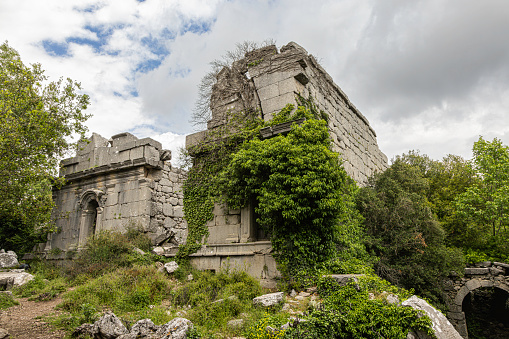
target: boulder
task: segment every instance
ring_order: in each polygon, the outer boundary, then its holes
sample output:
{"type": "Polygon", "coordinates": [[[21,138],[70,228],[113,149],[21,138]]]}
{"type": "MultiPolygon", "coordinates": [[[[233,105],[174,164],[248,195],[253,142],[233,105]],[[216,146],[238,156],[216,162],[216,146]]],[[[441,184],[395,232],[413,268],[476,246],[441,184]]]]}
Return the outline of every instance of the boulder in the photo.
{"type": "Polygon", "coordinates": [[[6,291],[7,290],[15,286],[20,286],[25,284],[35,278],[34,276],[28,273],[24,272],[24,270],[12,270],[7,272],[0,272],[0,286],[5,286],[6,291]]]}
{"type": "Polygon", "coordinates": [[[8,331],[2,328],[0,328],[0,339],[5,339],[9,338],[10,335],[9,335],[8,331]]]}
{"type": "Polygon", "coordinates": [[[175,318],[167,323],[161,326],[156,333],[156,338],[175,339],[184,339],[187,337],[187,333],[193,326],[192,322],[187,319],[183,318],[175,318]]]}
{"type": "Polygon", "coordinates": [[[164,264],[164,269],[170,274],[174,272],[178,269],[179,266],[176,261],[174,261],[164,264]]]}
{"type": "Polygon", "coordinates": [[[20,264],[19,263],[17,259],[17,256],[14,252],[10,251],[6,252],[8,253],[0,253],[0,268],[16,267],[20,264]]]}
{"type": "Polygon", "coordinates": [[[359,291],[360,287],[358,283],[360,277],[366,276],[363,274],[334,274],[328,276],[330,277],[337,281],[340,286],[345,286],[350,283],[353,282],[356,290],[359,291]]]}
{"type": "Polygon", "coordinates": [[[101,318],[94,323],[93,328],[94,338],[103,339],[115,339],[120,336],[124,334],[128,334],[129,332],[125,326],[121,321],[114,313],[110,312],[106,312],[101,318]]]}
{"type": "Polygon", "coordinates": [[[157,339],[161,338],[156,336],[156,332],[159,330],[160,326],[155,325],[150,319],[142,319],[135,323],[131,328],[130,333],[121,335],[116,339],[138,339],[142,338],[149,339],[157,339]]]}
{"type": "Polygon", "coordinates": [[[274,306],[283,301],[284,292],[275,292],[277,293],[272,293],[263,295],[255,298],[253,300],[253,304],[256,305],[260,305],[266,307],[274,306]]]}
{"type": "MultiPolygon", "coordinates": [[[[462,339],[461,335],[459,334],[453,326],[441,312],[430,305],[424,300],[419,298],[415,295],[401,303],[402,306],[411,307],[417,310],[421,310],[427,315],[429,316],[432,322],[432,327],[437,338],[440,339],[462,339]]],[[[431,337],[422,332],[416,331],[411,331],[407,338],[424,339],[431,339],[431,337]]]]}

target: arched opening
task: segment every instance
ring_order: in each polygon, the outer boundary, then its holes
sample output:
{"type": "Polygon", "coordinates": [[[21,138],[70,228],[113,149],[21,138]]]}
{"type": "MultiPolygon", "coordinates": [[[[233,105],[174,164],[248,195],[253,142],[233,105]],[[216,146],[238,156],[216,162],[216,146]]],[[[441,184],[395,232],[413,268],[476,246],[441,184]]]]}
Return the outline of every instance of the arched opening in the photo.
{"type": "Polygon", "coordinates": [[[93,238],[94,235],[96,230],[97,218],[97,212],[99,205],[97,201],[95,200],[90,200],[87,204],[85,208],[82,212],[84,214],[85,218],[83,228],[84,226],[84,233],[83,233],[86,239],[93,238]]]}
{"type": "Polygon", "coordinates": [[[469,338],[509,338],[509,293],[502,289],[495,287],[481,287],[471,291],[465,296],[462,303],[462,309],[465,315],[469,338]]]}

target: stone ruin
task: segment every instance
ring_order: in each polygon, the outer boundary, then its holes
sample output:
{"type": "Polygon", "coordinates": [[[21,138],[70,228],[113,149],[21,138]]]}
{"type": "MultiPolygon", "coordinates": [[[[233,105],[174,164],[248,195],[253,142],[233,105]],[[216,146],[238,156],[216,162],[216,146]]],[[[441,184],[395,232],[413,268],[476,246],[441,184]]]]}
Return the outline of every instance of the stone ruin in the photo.
{"type": "MultiPolygon", "coordinates": [[[[387,169],[387,158],[378,147],[375,133],[364,116],[350,101],[346,95],[333,81],[312,55],[296,43],[291,42],[279,50],[273,45],[261,48],[245,54],[244,58],[233,63],[232,67],[225,67],[217,75],[217,83],[212,87],[211,104],[212,119],[208,121],[206,130],[186,136],[186,147],[196,163],[201,161],[200,144],[213,141],[216,131],[231,124],[231,117],[235,114],[254,114],[267,121],[288,104],[297,105],[296,97],[312,98],[317,107],[327,115],[329,132],[334,150],[341,155],[346,172],[362,186],[373,173],[387,169]]],[[[253,206],[247,206],[240,210],[234,210],[216,203],[214,210],[214,218],[207,223],[210,235],[201,250],[191,256],[191,262],[200,269],[218,270],[227,263],[246,268],[250,274],[270,284],[278,274],[274,260],[270,254],[271,244],[257,225],[253,206]]],[[[287,123],[274,126],[262,131],[262,138],[285,132],[292,126],[287,123]]]]}
{"type": "Polygon", "coordinates": [[[61,189],[53,188],[53,196],[55,206],[53,213],[57,231],[48,236],[48,241],[36,247],[33,254],[39,254],[54,259],[64,259],[84,246],[89,238],[104,230],[115,230],[124,232],[131,226],[144,232],[151,238],[153,245],[166,245],[169,249],[185,242],[187,234],[187,224],[184,218],[182,184],[186,174],[170,165],[171,152],[163,149],[160,143],[150,138],[139,139],[129,133],[117,134],[109,140],[95,133],[87,141],[80,144],[75,157],[63,160],[60,175],[67,180],[61,189]]]}
{"type": "MultiPolygon", "coordinates": [[[[187,226],[183,213],[183,196],[181,186],[186,174],[170,166],[168,161],[172,154],[163,150],[160,143],[149,138],[139,139],[128,133],[121,133],[108,140],[95,133],[86,144],[82,144],[75,157],[64,160],[61,174],[67,181],[63,188],[54,190],[53,195],[56,205],[54,216],[58,231],[50,235],[46,244],[42,244],[34,251],[55,258],[65,258],[65,252],[78,250],[86,244],[87,239],[103,230],[124,230],[133,225],[139,227],[151,237],[156,253],[168,256],[176,255],[178,245],[186,242],[187,226]]],[[[297,104],[296,97],[312,98],[317,107],[327,115],[329,131],[334,151],[341,154],[346,172],[360,184],[364,184],[369,176],[388,167],[387,158],[378,147],[375,133],[368,122],[311,54],[295,43],[291,42],[279,50],[272,45],[246,53],[245,57],[222,69],[217,75],[217,81],[212,90],[210,109],[213,117],[207,124],[207,130],[186,136],[186,147],[196,163],[202,156],[195,146],[209,141],[217,130],[231,125],[230,120],[235,113],[254,114],[267,121],[288,104],[297,104]]],[[[227,264],[237,266],[271,286],[279,273],[271,253],[271,243],[257,225],[253,206],[247,206],[237,211],[216,203],[214,210],[214,218],[207,223],[210,235],[200,250],[191,256],[191,263],[200,269],[217,270],[227,264]]],[[[292,125],[287,123],[263,130],[263,136],[268,137],[289,130],[292,125]]]]}

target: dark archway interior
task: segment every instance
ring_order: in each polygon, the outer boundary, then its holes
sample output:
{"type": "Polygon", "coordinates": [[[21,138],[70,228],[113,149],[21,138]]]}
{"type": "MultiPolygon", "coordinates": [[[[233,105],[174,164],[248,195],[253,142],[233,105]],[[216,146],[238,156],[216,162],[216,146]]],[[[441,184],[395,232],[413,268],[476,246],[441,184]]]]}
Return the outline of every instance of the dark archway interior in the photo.
{"type": "Polygon", "coordinates": [[[87,230],[86,235],[87,238],[91,238],[94,236],[96,228],[97,216],[97,209],[99,206],[98,202],[95,200],[90,200],[87,205],[86,208],[87,217],[86,222],[86,226],[85,226],[87,230]]]}
{"type": "Polygon", "coordinates": [[[471,292],[464,298],[462,306],[466,319],[469,338],[476,339],[509,338],[509,294],[504,290],[497,288],[492,287],[488,288],[479,288],[471,292]]]}

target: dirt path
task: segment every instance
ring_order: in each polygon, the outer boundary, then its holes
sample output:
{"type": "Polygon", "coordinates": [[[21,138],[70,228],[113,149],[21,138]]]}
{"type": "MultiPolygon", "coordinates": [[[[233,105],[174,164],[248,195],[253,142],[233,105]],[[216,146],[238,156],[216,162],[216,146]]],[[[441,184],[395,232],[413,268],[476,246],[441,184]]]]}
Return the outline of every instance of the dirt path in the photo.
{"type": "Polygon", "coordinates": [[[55,330],[48,324],[38,317],[59,313],[53,308],[62,301],[60,297],[50,301],[40,301],[42,302],[29,301],[25,298],[16,298],[21,304],[0,311],[0,327],[8,331],[10,335],[10,339],[55,339],[65,337],[65,332],[59,330],[55,330]]]}

